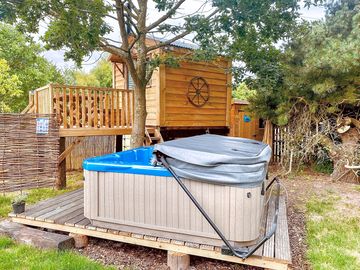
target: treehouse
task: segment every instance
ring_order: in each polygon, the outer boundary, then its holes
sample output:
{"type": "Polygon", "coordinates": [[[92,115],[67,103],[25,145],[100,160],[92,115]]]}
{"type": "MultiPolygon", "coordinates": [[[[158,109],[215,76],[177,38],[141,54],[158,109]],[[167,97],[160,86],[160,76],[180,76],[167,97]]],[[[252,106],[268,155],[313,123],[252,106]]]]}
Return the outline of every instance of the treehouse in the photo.
{"type": "MultiPolygon", "coordinates": [[[[185,59],[191,54],[193,47],[183,43],[176,42],[168,46],[158,49],[153,53],[159,55],[172,54],[185,60],[180,61],[178,67],[173,67],[162,65],[155,70],[146,88],[147,112],[146,125],[149,130],[154,130],[161,135],[164,140],[200,134],[207,132],[216,134],[227,135],[229,131],[230,119],[231,93],[231,61],[221,57],[211,62],[196,62],[185,59]]],[[[132,79],[123,60],[115,55],[111,55],[108,59],[112,62],[113,68],[113,88],[125,89],[130,92],[135,86],[132,79]]],[[[159,42],[151,39],[147,39],[149,43],[159,42]]]]}
{"type": "MultiPolygon", "coordinates": [[[[162,65],[155,69],[146,89],[147,111],[146,126],[144,144],[152,144],[160,141],[207,133],[225,135],[229,134],[231,97],[231,61],[221,56],[211,62],[196,62],[188,59],[194,48],[184,43],[174,43],[168,46],[157,49],[153,53],[158,55],[171,54],[181,57],[178,68],[162,65]]],[[[64,164],[66,157],[71,157],[71,150],[85,138],[72,138],[66,141],[65,137],[110,136],[116,136],[115,150],[120,152],[123,148],[123,135],[131,134],[133,123],[133,94],[134,84],[123,59],[111,54],[109,58],[113,67],[113,88],[104,88],[84,86],[75,86],[51,84],[30,92],[29,99],[29,104],[23,113],[56,114],[59,126],[60,144],[60,152],[59,163],[64,164]]],[[[90,155],[100,155],[97,151],[90,155]]],[[[146,42],[159,42],[150,39],[146,42]]],[[[132,55],[136,58],[136,54],[132,55]]]]}

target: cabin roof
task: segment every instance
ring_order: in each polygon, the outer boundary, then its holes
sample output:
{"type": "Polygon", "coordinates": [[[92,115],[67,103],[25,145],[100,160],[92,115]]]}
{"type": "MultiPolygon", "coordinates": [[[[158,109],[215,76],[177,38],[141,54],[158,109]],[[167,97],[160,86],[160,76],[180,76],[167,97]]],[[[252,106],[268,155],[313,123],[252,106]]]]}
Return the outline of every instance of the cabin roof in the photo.
{"type": "MultiPolygon", "coordinates": [[[[184,42],[179,40],[179,41],[172,42],[169,46],[174,46],[172,47],[187,49],[194,50],[199,48],[199,46],[193,43],[184,42]]],[[[108,58],[109,61],[116,62],[120,62],[121,60],[122,59],[118,56],[113,54],[111,54],[108,58]]],[[[149,42],[165,42],[168,40],[161,38],[157,38],[151,37],[153,38],[147,38],[149,42]]]]}

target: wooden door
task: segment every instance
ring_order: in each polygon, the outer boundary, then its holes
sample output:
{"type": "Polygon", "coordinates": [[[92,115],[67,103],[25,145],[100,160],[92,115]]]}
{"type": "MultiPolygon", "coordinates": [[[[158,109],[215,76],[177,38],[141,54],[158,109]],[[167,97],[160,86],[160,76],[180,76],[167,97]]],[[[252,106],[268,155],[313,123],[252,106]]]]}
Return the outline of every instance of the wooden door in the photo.
{"type": "Polygon", "coordinates": [[[238,129],[239,129],[237,133],[240,134],[237,136],[244,138],[252,139],[256,139],[257,135],[257,127],[258,123],[257,119],[253,117],[250,113],[239,110],[238,112],[238,116],[239,122],[238,129]]]}

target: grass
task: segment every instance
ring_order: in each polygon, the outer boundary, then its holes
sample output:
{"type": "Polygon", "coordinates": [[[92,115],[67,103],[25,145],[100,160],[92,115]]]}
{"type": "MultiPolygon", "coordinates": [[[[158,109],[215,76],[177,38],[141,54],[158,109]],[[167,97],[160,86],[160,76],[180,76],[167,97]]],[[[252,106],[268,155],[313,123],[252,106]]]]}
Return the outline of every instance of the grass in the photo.
{"type": "MultiPolygon", "coordinates": [[[[306,226],[307,232],[307,240],[308,248],[307,257],[311,264],[313,269],[317,270],[324,269],[342,269],[351,270],[360,269],[360,218],[358,214],[346,216],[347,210],[337,206],[341,205],[340,197],[328,194],[323,199],[314,198],[307,202],[307,222],[306,226]]],[[[345,204],[345,206],[354,208],[354,205],[350,206],[345,204]]]]}
{"type": "MultiPolygon", "coordinates": [[[[102,266],[102,265],[72,251],[42,250],[21,244],[17,244],[9,238],[5,237],[0,237],[0,269],[10,269],[45,270],[59,270],[63,269],[70,270],[74,269],[98,270],[113,269],[115,268],[102,266]]],[[[42,188],[25,191],[29,194],[27,204],[33,204],[37,202],[81,187],[82,185],[82,174],[72,174],[67,177],[67,190],[56,190],[52,188],[42,188]]],[[[6,217],[11,211],[11,199],[19,193],[12,193],[5,196],[0,196],[0,217],[6,217]]]]}
{"type": "Polygon", "coordinates": [[[0,237],[0,269],[17,269],[40,270],[44,269],[49,270],[60,270],[64,269],[69,270],[82,270],[80,269],[92,270],[115,269],[111,267],[106,267],[74,252],[69,251],[42,250],[24,245],[15,244],[11,239],[4,237],[0,237]]]}
{"type": "MultiPolygon", "coordinates": [[[[56,190],[52,188],[44,188],[34,189],[27,191],[28,195],[28,198],[26,203],[30,205],[38,202],[55,196],[81,187],[82,185],[82,174],[71,174],[67,179],[67,189],[63,190],[56,190]]],[[[14,197],[20,193],[11,193],[4,196],[0,196],[0,218],[5,217],[12,211],[11,202],[14,197]]]]}

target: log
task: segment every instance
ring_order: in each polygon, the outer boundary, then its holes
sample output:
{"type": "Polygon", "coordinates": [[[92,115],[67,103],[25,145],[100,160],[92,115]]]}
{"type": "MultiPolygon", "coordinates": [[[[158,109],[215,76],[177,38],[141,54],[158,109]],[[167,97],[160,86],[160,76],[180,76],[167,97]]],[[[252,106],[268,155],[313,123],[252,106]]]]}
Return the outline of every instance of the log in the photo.
{"type": "Polygon", "coordinates": [[[10,237],[16,241],[16,242],[25,244],[44,249],[57,249],[62,250],[72,248],[74,247],[74,239],[71,237],[66,235],[43,231],[8,221],[4,221],[0,223],[0,235],[5,235],[10,237]]]}
{"type": "Polygon", "coordinates": [[[168,251],[167,260],[167,266],[168,266],[170,270],[188,270],[190,267],[190,255],[182,253],[176,252],[168,251]]]}

